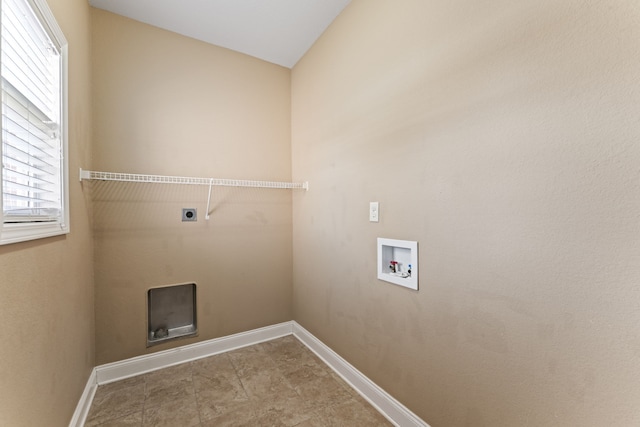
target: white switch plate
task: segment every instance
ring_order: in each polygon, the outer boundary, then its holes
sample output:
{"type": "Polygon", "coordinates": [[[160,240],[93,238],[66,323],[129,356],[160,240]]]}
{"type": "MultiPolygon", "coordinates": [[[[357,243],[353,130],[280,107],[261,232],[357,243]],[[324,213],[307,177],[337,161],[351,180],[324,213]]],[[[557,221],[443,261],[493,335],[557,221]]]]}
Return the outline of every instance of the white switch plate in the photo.
{"type": "Polygon", "coordinates": [[[370,222],[379,222],[379,202],[370,202],[369,219],[370,222]]]}

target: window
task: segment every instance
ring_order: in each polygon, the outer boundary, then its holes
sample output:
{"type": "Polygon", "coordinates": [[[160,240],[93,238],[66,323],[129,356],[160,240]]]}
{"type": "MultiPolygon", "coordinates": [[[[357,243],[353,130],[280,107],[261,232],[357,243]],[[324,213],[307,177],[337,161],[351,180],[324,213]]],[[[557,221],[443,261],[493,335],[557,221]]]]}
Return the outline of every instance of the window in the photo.
{"type": "Polygon", "coordinates": [[[0,147],[2,162],[0,179],[2,191],[0,218],[0,244],[5,244],[69,233],[68,208],[66,109],[66,61],[67,43],[52,14],[44,0],[0,0],[1,20],[0,52],[2,103],[2,143],[0,147]]]}

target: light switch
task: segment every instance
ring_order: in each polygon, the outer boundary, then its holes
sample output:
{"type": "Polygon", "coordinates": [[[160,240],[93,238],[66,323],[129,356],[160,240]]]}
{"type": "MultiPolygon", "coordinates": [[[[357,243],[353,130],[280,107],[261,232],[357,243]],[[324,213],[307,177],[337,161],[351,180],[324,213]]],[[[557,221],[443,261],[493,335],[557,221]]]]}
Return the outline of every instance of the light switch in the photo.
{"type": "Polygon", "coordinates": [[[379,202],[370,202],[369,221],[372,222],[379,222],[379,202]]]}

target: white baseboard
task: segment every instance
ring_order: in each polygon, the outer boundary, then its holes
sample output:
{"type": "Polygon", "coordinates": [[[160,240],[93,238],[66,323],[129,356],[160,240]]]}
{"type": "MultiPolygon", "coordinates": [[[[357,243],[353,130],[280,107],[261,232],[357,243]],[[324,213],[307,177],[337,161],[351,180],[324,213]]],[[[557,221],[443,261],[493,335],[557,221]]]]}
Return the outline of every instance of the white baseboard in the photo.
{"type": "Polygon", "coordinates": [[[400,427],[429,427],[429,425],[373,382],[367,377],[296,322],[292,320],[293,328],[293,335],[297,338],[319,357],[341,377],[365,399],[370,403],[393,424],[400,427]]]}
{"type": "Polygon", "coordinates": [[[84,426],[92,402],[97,389],[96,372],[95,367],[91,372],[85,388],[77,405],[69,426],[72,427],[80,427],[84,426]]]}
{"type": "Polygon", "coordinates": [[[96,367],[98,385],[104,384],[116,381],[172,366],[240,348],[292,334],[292,322],[283,323],[257,329],[224,337],[218,338],[146,355],[136,357],[96,367]]]}
{"type": "Polygon", "coordinates": [[[124,360],[95,367],[92,372],[68,427],[83,427],[98,385],[106,384],[171,366],[203,358],[293,334],[297,338],[319,357],[391,422],[399,427],[429,427],[427,424],[383,390],[296,322],[290,321],[241,333],[124,360]]]}

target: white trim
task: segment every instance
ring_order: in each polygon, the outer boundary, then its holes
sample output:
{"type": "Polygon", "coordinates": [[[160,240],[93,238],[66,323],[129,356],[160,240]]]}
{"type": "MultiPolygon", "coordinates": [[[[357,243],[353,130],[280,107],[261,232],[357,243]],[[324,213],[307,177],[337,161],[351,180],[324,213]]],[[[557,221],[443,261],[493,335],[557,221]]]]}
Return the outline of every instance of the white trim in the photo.
{"type": "Polygon", "coordinates": [[[283,323],[206,341],[188,345],[151,354],[136,357],[96,367],[97,379],[97,384],[101,385],[187,362],[230,351],[235,349],[252,345],[292,334],[292,326],[290,321],[283,323]]]}
{"type": "MultiPolygon", "coordinates": [[[[69,132],[68,117],[68,43],[57,21],[46,0],[25,0],[36,16],[37,20],[52,41],[60,51],[61,66],[60,73],[60,107],[61,121],[60,125],[61,163],[60,173],[61,177],[60,195],[62,204],[61,209],[62,216],[58,221],[47,223],[30,222],[22,223],[4,223],[2,204],[0,199],[0,245],[10,244],[61,235],[70,234],[70,205],[68,158],[68,136],[69,132]]],[[[2,179],[0,175],[0,195],[2,192],[2,179]]],[[[0,159],[3,152],[0,149],[0,159]]],[[[0,164],[0,173],[3,168],[0,164]]]]}
{"type": "Polygon", "coordinates": [[[58,48],[68,44],[68,43],[57,21],[46,0],[26,0],[34,11],[45,30],[57,45],[58,48]]]}
{"type": "Polygon", "coordinates": [[[377,385],[300,325],[292,320],[293,335],[297,338],[319,357],[363,397],[393,424],[400,427],[429,427],[429,425],[377,385]]]}
{"type": "Polygon", "coordinates": [[[84,390],[74,412],[73,416],[69,425],[69,427],[83,427],[84,425],[97,389],[96,372],[95,367],[91,373],[84,390]]]}
{"type": "Polygon", "coordinates": [[[68,221],[65,223],[61,222],[41,223],[0,223],[0,245],[4,245],[50,237],[68,234],[69,232],[68,221]]]}
{"type": "Polygon", "coordinates": [[[68,427],[83,427],[98,385],[101,385],[202,358],[286,336],[292,334],[319,357],[365,399],[394,425],[401,427],[430,427],[426,423],[314,336],[295,321],[291,321],[228,336],[124,360],[95,367],[92,372],[68,427]]]}

